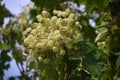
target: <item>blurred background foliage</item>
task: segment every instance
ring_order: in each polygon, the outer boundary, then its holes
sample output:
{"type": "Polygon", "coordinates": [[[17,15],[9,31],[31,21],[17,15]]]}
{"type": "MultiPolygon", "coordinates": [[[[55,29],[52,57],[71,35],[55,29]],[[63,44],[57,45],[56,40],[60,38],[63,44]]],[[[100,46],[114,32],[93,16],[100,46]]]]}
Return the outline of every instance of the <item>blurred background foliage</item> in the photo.
{"type": "Polygon", "coordinates": [[[22,74],[19,76],[13,77],[9,77],[9,80],[17,80],[15,79],[24,80],[36,80],[41,78],[43,80],[62,80],[65,78],[62,77],[67,77],[66,79],[69,80],[119,80],[120,78],[120,25],[120,1],[118,0],[30,0],[34,3],[34,7],[30,8],[29,6],[26,6],[24,11],[20,14],[17,16],[13,15],[6,9],[4,4],[2,5],[0,0],[0,79],[3,80],[4,74],[4,70],[8,70],[10,66],[9,62],[13,59],[16,61],[17,66],[22,74]],[[40,69],[38,68],[42,66],[41,64],[37,65],[36,66],[36,61],[30,60],[32,61],[26,62],[26,56],[27,58],[28,54],[25,51],[23,46],[22,45],[22,32],[34,22],[36,22],[36,16],[41,13],[42,10],[47,10],[52,13],[53,9],[60,10],[65,10],[66,8],[70,8],[75,14],[79,16],[79,21],[83,27],[82,32],[84,37],[84,41],[82,41],[75,45],[81,49],[79,49],[75,48],[75,54],[70,56],[65,56],[63,60],[64,64],[65,65],[60,65],[61,69],[65,69],[63,71],[64,75],[58,76],[54,70],[50,69],[49,71],[42,73],[40,73],[40,69]],[[5,18],[9,16],[10,20],[5,27],[4,25],[3,27],[4,22],[4,18],[5,18]],[[86,6],[81,11],[78,7],[82,5],[86,6]],[[25,61],[26,63],[26,68],[22,67],[25,61]],[[29,75],[32,70],[32,74],[30,77],[29,75]],[[92,22],[94,23],[90,23],[90,20],[94,21],[92,22]],[[25,10],[28,9],[28,12],[25,10]],[[91,24],[95,23],[95,25],[91,24]],[[55,76],[53,77],[50,76],[55,76]]]}

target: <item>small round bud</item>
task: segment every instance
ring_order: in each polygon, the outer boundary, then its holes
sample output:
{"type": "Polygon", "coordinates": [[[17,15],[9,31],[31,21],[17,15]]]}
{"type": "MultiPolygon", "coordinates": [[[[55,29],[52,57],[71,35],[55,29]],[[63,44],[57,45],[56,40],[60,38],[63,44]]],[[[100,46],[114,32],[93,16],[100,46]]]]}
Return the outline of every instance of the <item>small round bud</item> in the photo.
{"type": "Polygon", "coordinates": [[[54,40],[59,40],[61,38],[61,34],[57,34],[54,38],[56,39],[54,40]]]}
{"type": "Polygon", "coordinates": [[[36,44],[37,40],[33,39],[35,40],[32,40],[29,44],[29,48],[30,48],[34,49],[36,44]]]}
{"type": "Polygon", "coordinates": [[[35,37],[32,35],[28,35],[28,37],[27,37],[29,42],[33,40],[34,40],[35,37]]]}
{"type": "Polygon", "coordinates": [[[83,37],[81,33],[78,33],[76,39],[76,40],[81,41],[83,41],[83,37]]]}
{"type": "Polygon", "coordinates": [[[48,41],[48,46],[53,46],[54,42],[55,41],[52,40],[48,41]]]}
{"type": "Polygon", "coordinates": [[[39,22],[42,22],[43,19],[41,15],[38,15],[37,18],[39,22]]]}
{"type": "Polygon", "coordinates": [[[42,11],[42,16],[47,18],[48,17],[50,16],[49,12],[45,11],[42,11]]]}
{"type": "Polygon", "coordinates": [[[27,38],[25,38],[23,44],[26,46],[30,45],[29,44],[29,39],[27,38]]]}
{"type": "Polygon", "coordinates": [[[65,12],[67,12],[69,14],[70,13],[70,9],[66,9],[65,12]]]}
{"type": "Polygon", "coordinates": [[[38,59],[41,63],[43,60],[44,59],[40,56],[39,55],[38,59]]]}
{"type": "Polygon", "coordinates": [[[23,19],[21,23],[23,25],[21,26],[26,26],[27,24],[27,20],[25,19],[23,19]]]}
{"type": "Polygon", "coordinates": [[[72,13],[71,13],[68,18],[71,19],[72,19],[76,16],[72,13]]]}
{"type": "Polygon", "coordinates": [[[69,37],[66,38],[66,43],[71,43],[72,41],[73,40],[69,37]]]}
{"type": "Polygon", "coordinates": [[[33,23],[31,26],[32,29],[36,29],[36,28],[38,24],[37,23],[33,23]]]}
{"type": "Polygon", "coordinates": [[[78,26],[81,24],[77,21],[76,23],[75,21],[75,25],[78,26]]]}
{"type": "Polygon", "coordinates": [[[33,29],[31,32],[32,35],[36,35],[36,29],[33,29]]]}
{"type": "Polygon", "coordinates": [[[75,21],[73,20],[75,19],[69,19],[67,25],[69,26],[73,26],[75,21]]]}
{"type": "Polygon", "coordinates": [[[37,26],[36,31],[38,32],[36,33],[40,32],[42,27],[41,26],[37,26]]]}
{"type": "Polygon", "coordinates": [[[58,17],[61,17],[62,16],[62,12],[60,11],[58,11],[58,17]]]}
{"type": "Polygon", "coordinates": [[[26,29],[27,34],[28,33],[33,29],[29,27],[29,28],[26,29]]]}
{"type": "Polygon", "coordinates": [[[55,14],[58,14],[58,11],[57,10],[53,10],[54,15],[55,14]]]}
{"type": "Polygon", "coordinates": [[[37,43],[36,46],[36,48],[43,48],[44,46],[44,44],[42,43],[37,43]]]}
{"type": "Polygon", "coordinates": [[[54,33],[55,35],[60,34],[60,30],[55,30],[54,33]]]}
{"type": "Polygon", "coordinates": [[[78,20],[78,16],[74,16],[76,17],[73,19],[78,20]]]}
{"type": "Polygon", "coordinates": [[[57,26],[61,26],[61,21],[59,20],[57,20],[56,24],[57,26]]]}
{"type": "Polygon", "coordinates": [[[64,56],[66,52],[64,51],[66,50],[61,49],[60,51],[60,55],[63,56],[64,56]]]}
{"type": "Polygon", "coordinates": [[[102,42],[97,42],[98,47],[104,47],[105,46],[105,42],[104,41],[102,42]]]}
{"type": "Polygon", "coordinates": [[[50,59],[44,59],[44,64],[50,64],[51,60],[50,62],[50,59]]]}
{"type": "Polygon", "coordinates": [[[72,49],[72,45],[70,43],[66,43],[66,46],[68,49],[72,49]]]}
{"type": "Polygon", "coordinates": [[[66,12],[62,12],[62,17],[67,17],[68,15],[68,13],[66,12]]]}
{"type": "Polygon", "coordinates": [[[67,25],[67,21],[66,20],[62,20],[61,23],[62,26],[66,26],[67,25]]]}
{"type": "Polygon", "coordinates": [[[59,50],[59,48],[57,46],[53,46],[53,52],[58,52],[59,50]]]}
{"type": "Polygon", "coordinates": [[[24,38],[26,37],[28,33],[25,31],[24,30],[23,34],[22,34],[24,38]]]}
{"type": "Polygon", "coordinates": [[[56,15],[55,17],[54,15],[51,19],[53,23],[56,23],[57,19],[56,15]]]}

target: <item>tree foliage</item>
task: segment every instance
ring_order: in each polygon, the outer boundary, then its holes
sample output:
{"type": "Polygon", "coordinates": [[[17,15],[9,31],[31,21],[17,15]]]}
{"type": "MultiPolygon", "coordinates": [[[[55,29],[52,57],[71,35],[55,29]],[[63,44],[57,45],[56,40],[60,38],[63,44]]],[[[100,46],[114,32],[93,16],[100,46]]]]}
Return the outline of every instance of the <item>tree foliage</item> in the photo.
{"type": "MultiPolygon", "coordinates": [[[[22,68],[24,60],[27,64],[28,68],[24,69],[24,68],[20,69],[22,75],[17,77],[20,79],[34,79],[38,78],[42,80],[119,80],[120,78],[120,70],[119,72],[120,66],[120,34],[120,10],[119,12],[120,6],[120,1],[118,0],[64,0],[34,0],[30,0],[34,3],[34,7],[30,10],[29,14],[24,12],[17,16],[12,17],[10,21],[5,27],[5,28],[1,25],[3,25],[3,19],[6,17],[11,16],[9,12],[9,14],[4,14],[4,13],[8,13],[8,11],[6,12],[6,7],[5,9],[4,5],[0,5],[1,10],[0,13],[3,15],[0,15],[1,20],[0,21],[0,69],[1,73],[0,74],[0,78],[3,79],[4,71],[2,70],[8,69],[10,65],[5,63],[11,60],[13,58],[16,62],[19,68],[19,64],[20,64],[22,68]],[[22,40],[26,37],[34,32],[28,32],[25,37],[25,35],[24,31],[31,28],[31,30],[38,25],[37,22],[40,25],[48,26],[49,24],[52,20],[49,16],[50,20],[44,19],[44,21],[39,17],[38,22],[36,17],[37,15],[41,15],[43,10],[50,12],[49,14],[53,17],[53,10],[65,11],[68,7],[72,13],[78,17],[78,21],[82,27],[83,28],[79,30],[82,35],[83,40],[71,41],[72,46],[69,50],[67,45],[66,47],[67,37],[65,42],[63,40],[62,49],[67,53],[61,56],[59,55],[55,55],[57,50],[55,47],[53,52],[51,48],[47,49],[43,46],[45,50],[44,51],[44,55],[39,52],[43,51],[41,49],[35,50],[36,48],[33,47],[33,52],[29,49],[32,47],[23,46],[27,49],[24,50],[20,48],[20,45],[22,45],[24,41],[22,40]],[[85,9],[86,10],[82,11],[77,8],[82,5],[85,5],[85,9]],[[91,26],[90,20],[93,20],[95,22],[95,26],[91,26]],[[32,76],[28,76],[29,74],[32,70],[34,70],[32,76]],[[69,6],[73,6],[77,5],[77,7],[72,7],[72,8],[69,6]],[[12,58],[8,55],[8,54],[12,54],[12,58]],[[30,24],[31,21],[36,24],[30,24]],[[39,60],[43,60],[43,63],[39,61],[39,60]],[[38,53],[34,55],[35,51],[38,53]],[[20,44],[17,47],[16,44],[20,44]],[[39,57],[40,54],[43,57],[39,57]],[[42,58],[45,57],[44,61],[42,58]],[[73,3],[73,5],[72,4],[69,3],[73,3]],[[24,34],[24,36],[21,35],[24,34]]],[[[64,17],[64,16],[59,16],[61,21],[64,17]]],[[[44,43],[47,45],[45,40],[39,42],[44,43]]],[[[34,38],[30,43],[30,44],[34,43],[34,38]]],[[[53,35],[53,37],[60,37],[57,35],[53,35]]],[[[65,23],[69,23],[65,21],[64,20],[62,24],[65,23]]],[[[45,37],[45,33],[40,36],[45,37]]],[[[43,31],[43,29],[36,29],[38,30],[43,31]]],[[[71,36],[69,37],[71,37],[75,34],[71,34],[71,36]]],[[[32,40],[30,39],[25,43],[27,44],[29,40],[32,40]]],[[[68,36],[69,34],[63,33],[68,36]]],[[[62,35],[59,39],[61,39],[62,35]]],[[[12,79],[13,77],[9,78],[12,79]]],[[[57,27],[59,26],[58,24],[57,27]]]]}

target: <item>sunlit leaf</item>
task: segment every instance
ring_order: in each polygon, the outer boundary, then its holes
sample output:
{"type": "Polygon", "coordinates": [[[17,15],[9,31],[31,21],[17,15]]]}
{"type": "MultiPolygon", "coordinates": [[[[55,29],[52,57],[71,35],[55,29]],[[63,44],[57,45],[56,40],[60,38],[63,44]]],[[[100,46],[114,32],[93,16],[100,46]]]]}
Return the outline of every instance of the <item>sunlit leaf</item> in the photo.
{"type": "Polygon", "coordinates": [[[104,28],[103,27],[97,36],[95,40],[95,42],[104,41],[105,41],[105,39],[109,36],[109,32],[108,29],[104,28]]]}

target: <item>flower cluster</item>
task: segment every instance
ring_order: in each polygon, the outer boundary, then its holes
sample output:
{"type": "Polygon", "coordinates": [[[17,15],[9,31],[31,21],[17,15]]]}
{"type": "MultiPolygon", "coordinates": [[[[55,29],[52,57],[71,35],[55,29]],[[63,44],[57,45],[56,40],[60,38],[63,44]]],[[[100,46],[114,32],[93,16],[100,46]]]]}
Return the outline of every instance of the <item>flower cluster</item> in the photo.
{"type": "Polygon", "coordinates": [[[80,23],[77,21],[78,17],[73,14],[69,9],[68,9],[64,11],[60,11],[54,10],[53,12],[54,16],[50,17],[50,16],[49,12],[45,11],[42,12],[40,16],[39,14],[37,17],[38,21],[38,23],[34,23],[32,26],[27,28],[23,33],[24,42],[24,46],[28,49],[29,53],[29,54],[33,55],[39,59],[41,61],[45,60],[45,61],[49,62],[49,60],[45,58],[48,53],[47,51],[51,51],[57,55],[64,56],[66,54],[66,50],[64,48],[65,46],[68,50],[71,49],[72,49],[73,45],[74,44],[78,42],[82,39],[80,31],[81,27],[80,23]]]}

